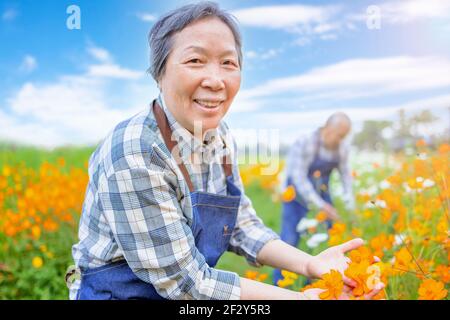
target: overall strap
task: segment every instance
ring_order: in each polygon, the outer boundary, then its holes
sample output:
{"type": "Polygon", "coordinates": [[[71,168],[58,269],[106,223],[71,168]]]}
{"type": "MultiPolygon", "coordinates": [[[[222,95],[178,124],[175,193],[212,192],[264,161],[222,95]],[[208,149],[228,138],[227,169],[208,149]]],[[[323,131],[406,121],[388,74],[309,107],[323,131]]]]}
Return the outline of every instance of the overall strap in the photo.
{"type": "MultiPolygon", "coordinates": [[[[168,120],[164,112],[155,99],[152,106],[156,121],[161,132],[164,141],[167,147],[176,161],[188,185],[190,192],[193,192],[194,190],[193,184],[188,172],[178,152],[173,153],[172,150],[177,146],[177,142],[172,140],[172,131],[169,124],[168,120]]],[[[231,163],[227,160],[230,158],[224,155],[222,160],[222,164],[226,177],[232,176],[232,170],[231,163]]]]}
{"type": "Polygon", "coordinates": [[[320,129],[322,128],[319,128],[316,132],[315,136],[314,147],[314,159],[317,159],[319,155],[319,151],[321,143],[320,142],[321,138],[320,137],[320,129]]]}

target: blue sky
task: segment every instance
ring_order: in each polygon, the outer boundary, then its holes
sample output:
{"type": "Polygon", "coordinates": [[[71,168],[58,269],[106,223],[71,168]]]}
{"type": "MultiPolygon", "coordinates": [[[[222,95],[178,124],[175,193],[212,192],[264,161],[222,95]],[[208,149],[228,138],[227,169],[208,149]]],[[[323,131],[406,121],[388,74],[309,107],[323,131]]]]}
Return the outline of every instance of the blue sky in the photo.
{"type": "MultiPolygon", "coordinates": [[[[226,119],[238,136],[245,135],[244,129],[279,129],[281,140],[288,142],[319,125],[333,112],[339,110],[348,112],[358,128],[365,119],[394,119],[400,107],[413,114],[427,107],[442,118],[433,128],[423,128],[424,133],[441,132],[448,128],[450,99],[450,0],[354,1],[217,1],[222,7],[235,15],[240,24],[244,45],[244,63],[242,87],[226,119]],[[371,10],[379,10],[380,28],[368,28],[367,21],[374,17],[371,10]]],[[[107,0],[40,0],[1,0],[0,6],[0,140],[11,140],[50,147],[65,144],[90,144],[98,142],[115,124],[142,110],[158,93],[155,82],[146,72],[149,60],[147,34],[155,19],[163,13],[188,1],[107,0]],[[68,30],[66,9],[71,5],[78,5],[81,13],[81,30],[68,30]]]]}

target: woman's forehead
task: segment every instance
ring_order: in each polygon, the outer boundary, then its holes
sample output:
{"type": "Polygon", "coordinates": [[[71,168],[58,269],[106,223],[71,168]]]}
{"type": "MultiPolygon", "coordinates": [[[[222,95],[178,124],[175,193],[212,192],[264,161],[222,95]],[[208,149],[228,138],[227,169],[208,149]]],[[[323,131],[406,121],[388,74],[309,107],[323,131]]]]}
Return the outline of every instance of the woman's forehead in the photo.
{"type": "Polygon", "coordinates": [[[236,54],[235,41],[234,36],[230,28],[222,21],[216,18],[205,18],[190,24],[182,30],[174,35],[174,47],[178,47],[177,49],[184,51],[207,51],[210,49],[220,48],[222,50],[234,51],[236,54]]]}
{"type": "MultiPolygon", "coordinates": [[[[182,52],[184,53],[188,53],[193,52],[201,54],[208,54],[209,50],[207,49],[213,49],[211,47],[194,44],[182,48],[182,52]]],[[[214,48],[215,49],[220,49],[221,56],[222,55],[236,55],[237,53],[235,48],[233,45],[228,48],[226,46],[217,48],[218,47],[214,48]]]]}

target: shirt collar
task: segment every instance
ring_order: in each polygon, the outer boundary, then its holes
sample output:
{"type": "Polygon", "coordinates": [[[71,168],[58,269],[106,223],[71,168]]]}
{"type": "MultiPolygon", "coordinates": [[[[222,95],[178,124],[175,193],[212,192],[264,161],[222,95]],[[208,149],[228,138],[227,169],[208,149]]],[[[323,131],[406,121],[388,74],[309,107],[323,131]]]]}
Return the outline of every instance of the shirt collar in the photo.
{"type": "Polygon", "coordinates": [[[166,105],[164,99],[162,92],[158,96],[158,102],[161,106],[166,115],[171,129],[173,133],[173,137],[176,141],[181,152],[183,156],[189,155],[193,153],[211,153],[215,151],[223,150],[224,144],[222,138],[219,133],[218,129],[209,130],[205,135],[203,141],[196,137],[184,127],[178,123],[166,105]]]}

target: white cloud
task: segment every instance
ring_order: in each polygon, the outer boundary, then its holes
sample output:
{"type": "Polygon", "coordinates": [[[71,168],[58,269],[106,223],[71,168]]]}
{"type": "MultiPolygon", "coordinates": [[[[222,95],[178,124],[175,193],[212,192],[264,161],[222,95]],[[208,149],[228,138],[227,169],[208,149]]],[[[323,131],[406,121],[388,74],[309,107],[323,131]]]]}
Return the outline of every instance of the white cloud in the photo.
{"type": "Polygon", "coordinates": [[[141,13],[137,13],[136,16],[141,20],[145,22],[152,22],[156,21],[157,18],[156,15],[148,13],[143,12],[141,13]]]}
{"type": "MultiPolygon", "coordinates": [[[[52,82],[26,82],[6,100],[6,107],[0,115],[0,138],[50,147],[65,144],[93,144],[102,139],[113,126],[121,121],[146,108],[148,104],[157,94],[157,88],[146,79],[142,79],[143,73],[127,69],[116,64],[108,63],[89,65],[85,73],[70,75],[64,75],[52,82]]],[[[97,50],[93,55],[97,60],[112,61],[112,57],[106,50],[102,52],[97,50]]]]}
{"type": "Polygon", "coordinates": [[[97,60],[101,62],[110,62],[113,60],[112,59],[111,55],[106,49],[94,46],[90,46],[87,50],[89,54],[97,60]]]}
{"type": "MultiPolygon", "coordinates": [[[[269,29],[279,29],[288,32],[300,35],[300,39],[294,42],[302,45],[308,44],[310,37],[315,35],[332,34],[337,33],[342,27],[337,15],[341,12],[341,8],[337,6],[321,6],[299,5],[275,5],[273,6],[264,6],[241,9],[232,12],[237,18],[241,25],[245,26],[269,29]]],[[[323,39],[329,39],[329,37],[323,37],[323,39]]]]}
{"type": "Polygon", "coordinates": [[[450,18],[450,1],[446,0],[404,0],[398,1],[385,2],[380,5],[382,19],[386,19],[392,23],[404,23],[419,19],[442,18],[450,18]]]}
{"type": "Polygon", "coordinates": [[[93,65],[89,66],[88,75],[95,77],[115,78],[120,79],[137,79],[143,77],[145,74],[145,72],[137,71],[124,68],[119,66],[115,64],[100,64],[98,65],[93,65]]]}
{"type": "Polygon", "coordinates": [[[94,77],[110,78],[123,79],[137,79],[143,77],[145,73],[144,71],[138,71],[125,68],[115,64],[112,56],[109,51],[103,48],[98,47],[94,45],[90,44],[87,50],[89,54],[96,60],[101,63],[97,64],[93,64],[88,67],[88,75],[94,77]]]}
{"type": "Polygon", "coordinates": [[[245,52],[245,57],[249,59],[267,60],[276,56],[282,52],[282,49],[275,49],[271,48],[273,49],[254,51],[256,50],[250,50],[245,52]]]}
{"type": "Polygon", "coordinates": [[[242,25],[267,28],[280,29],[284,29],[302,26],[311,26],[323,23],[329,20],[337,11],[337,7],[326,7],[302,5],[277,5],[275,6],[263,6],[237,10],[232,12],[237,18],[242,25]]]}
{"type": "Polygon", "coordinates": [[[442,57],[420,57],[399,56],[386,58],[368,59],[353,59],[326,66],[313,69],[305,73],[289,77],[273,79],[253,88],[245,90],[241,93],[242,98],[247,99],[287,93],[300,94],[306,99],[315,98],[321,99],[331,97],[338,99],[351,99],[359,97],[367,97],[398,93],[410,92],[449,87],[450,83],[450,60],[442,57]]]}
{"type": "Polygon", "coordinates": [[[37,68],[37,63],[36,58],[31,55],[26,55],[23,60],[19,68],[20,71],[25,73],[29,73],[33,71],[37,68]]]}
{"type": "MultiPolygon", "coordinates": [[[[272,6],[263,6],[240,9],[232,12],[238,19],[241,25],[245,26],[268,29],[276,29],[299,35],[292,43],[296,45],[304,46],[309,45],[315,37],[324,40],[334,40],[345,31],[353,31],[357,29],[357,25],[364,24],[364,28],[369,15],[366,11],[367,7],[362,7],[357,10],[353,9],[346,5],[327,5],[323,6],[305,5],[276,5],[272,6]]],[[[388,24],[402,24],[420,20],[429,21],[433,19],[443,19],[450,20],[450,0],[394,0],[372,4],[380,9],[381,25],[388,24]]]]}

